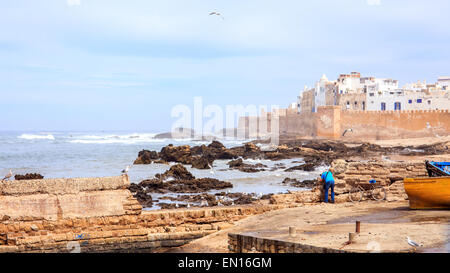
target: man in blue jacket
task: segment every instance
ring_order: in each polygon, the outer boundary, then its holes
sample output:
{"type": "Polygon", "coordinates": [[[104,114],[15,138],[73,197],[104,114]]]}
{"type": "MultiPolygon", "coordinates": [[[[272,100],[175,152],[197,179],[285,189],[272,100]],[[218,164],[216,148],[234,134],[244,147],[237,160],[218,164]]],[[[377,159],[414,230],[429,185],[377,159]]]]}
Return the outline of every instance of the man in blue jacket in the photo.
{"type": "Polygon", "coordinates": [[[334,203],[334,196],[335,198],[334,190],[335,182],[333,176],[333,174],[329,171],[325,171],[327,172],[322,173],[321,177],[321,181],[324,182],[324,202],[327,203],[328,203],[328,192],[331,187],[331,202],[334,203]]]}

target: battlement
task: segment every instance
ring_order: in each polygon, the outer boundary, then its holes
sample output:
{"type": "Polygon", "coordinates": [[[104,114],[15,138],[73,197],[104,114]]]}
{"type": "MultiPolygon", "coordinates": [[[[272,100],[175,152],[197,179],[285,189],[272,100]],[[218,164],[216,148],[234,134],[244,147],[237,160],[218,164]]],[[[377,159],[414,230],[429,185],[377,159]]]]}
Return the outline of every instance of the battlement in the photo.
{"type": "MultiPolygon", "coordinates": [[[[288,111],[284,111],[285,115],[279,115],[279,135],[317,137],[322,138],[335,139],[342,138],[345,131],[352,128],[352,134],[346,134],[346,138],[363,140],[370,139],[393,139],[398,138],[433,137],[437,134],[441,136],[450,134],[450,112],[448,109],[444,110],[417,110],[383,111],[343,110],[340,106],[322,106],[317,108],[317,113],[296,113],[288,111]]],[[[239,126],[239,130],[247,132],[260,128],[265,128],[261,123],[267,122],[271,119],[265,119],[258,117],[246,117],[247,122],[240,122],[239,126]]],[[[262,132],[247,133],[248,136],[262,136],[262,132]]]]}
{"type": "Polygon", "coordinates": [[[403,114],[422,114],[426,113],[430,114],[435,113],[439,114],[444,113],[450,113],[448,109],[444,110],[401,110],[391,111],[393,110],[385,111],[380,111],[382,110],[374,111],[353,110],[343,110],[342,113],[345,114],[349,115],[353,114],[358,115],[364,114],[365,115],[373,115],[373,114],[378,115],[382,115],[403,114]]]}

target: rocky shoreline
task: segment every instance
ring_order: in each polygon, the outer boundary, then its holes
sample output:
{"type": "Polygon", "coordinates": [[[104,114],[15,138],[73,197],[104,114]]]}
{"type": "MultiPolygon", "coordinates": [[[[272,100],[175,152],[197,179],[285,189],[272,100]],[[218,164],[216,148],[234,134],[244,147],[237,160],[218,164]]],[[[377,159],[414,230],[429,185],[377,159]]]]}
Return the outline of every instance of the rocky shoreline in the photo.
{"type": "MultiPolygon", "coordinates": [[[[196,206],[206,207],[219,206],[228,206],[238,204],[250,204],[261,199],[270,199],[272,195],[265,196],[246,193],[233,193],[222,191],[213,194],[209,192],[229,189],[233,187],[231,183],[213,178],[195,178],[183,165],[189,165],[193,168],[203,170],[212,169],[215,160],[229,160],[227,164],[229,170],[236,170],[247,173],[254,173],[264,171],[274,171],[282,169],[286,172],[302,171],[307,172],[313,171],[320,166],[331,166],[333,161],[340,160],[378,160],[383,157],[388,160],[390,155],[406,154],[426,156],[449,153],[449,142],[428,145],[410,146],[405,147],[401,146],[385,147],[368,143],[345,143],[340,141],[285,139],[280,141],[280,145],[271,149],[266,149],[267,143],[259,141],[249,142],[237,147],[227,148],[221,143],[215,140],[208,145],[192,146],[175,146],[171,144],[162,148],[160,152],[147,150],[141,150],[133,164],[161,164],[178,163],[162,174],[156,174],[154,178],[144,180],[137,184],[131,185],[130,190],[144,208],[151,208],[157,203],[162,208],[174,208],[196,206]],[[292,161],[299,164],[288,168],[282,163],[277,163],[272,169],[262,163],[252,164],[245,163],[246,159],[278,161],[286,159],[302,159],[302,161],[292,161]],[[157,200],[152,197],[153,193],[164,194],[157,200]]],[[[301,180],[294,178],[286,178],[279,184],[300,188],[306,188],[313,189],[318,187],[316,180],[301,180]]]]}

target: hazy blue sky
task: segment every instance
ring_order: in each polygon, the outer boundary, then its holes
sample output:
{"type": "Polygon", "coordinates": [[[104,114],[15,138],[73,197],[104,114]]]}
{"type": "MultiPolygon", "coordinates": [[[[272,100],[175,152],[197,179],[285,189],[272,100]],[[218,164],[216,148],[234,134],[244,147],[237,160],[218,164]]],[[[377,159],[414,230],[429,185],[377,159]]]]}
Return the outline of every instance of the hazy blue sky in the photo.
{"type": "Polygon", "coordinates": [[[410,81],[422,80],[435,81],[438,75],[450,75],[450,0],[421,1],[411,0],[320,0],[310,1],[288,0],[142,0],[117,1],[111,0],[16,0],[12,1],[2,0],[0,22],[0,118],[1,130],[129,130],[162,131],[170,129],[173,120],[170,116],[171,107],[177,104],[193,105],[193,96],[202,96],[205,104],[248,104],[285,106],[294,101],[305,84],[310,86],[325,73],[329,79],[335,79],[339,74],[358,70],[365,75],[396,78],[403,84],[410,81]],[[212,11],[220,11],[226,19],[207,15],[212,11]]]}

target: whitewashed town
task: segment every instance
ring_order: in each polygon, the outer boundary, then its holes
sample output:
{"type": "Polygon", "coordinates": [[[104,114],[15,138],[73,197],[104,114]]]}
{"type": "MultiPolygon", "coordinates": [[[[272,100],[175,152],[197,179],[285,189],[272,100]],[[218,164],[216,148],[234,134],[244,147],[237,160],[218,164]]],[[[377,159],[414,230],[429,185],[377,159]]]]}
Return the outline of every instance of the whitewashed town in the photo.
{"type": "Polygon", "coordinates": [[[450,108],[450,76],[445,76],[439,77],[435,83],[429,83],[425,80],[406,84],[401,87],[399,85],[399,81],[394,79],[370,77],[364,77],[358,72],[352,72],[349,74],[340,74],[337,80],[329,80],[325,74],[316,82],[312,88],[305,86],[298,97],[297,102],[291,104],[292,109],[296,108],[299,113],[313,112],[317,112],[317,107],[330,105],[341,106],[343,110],[383,111],[398,110],[441,110],[450,108]]]}

